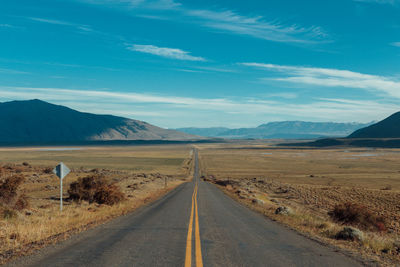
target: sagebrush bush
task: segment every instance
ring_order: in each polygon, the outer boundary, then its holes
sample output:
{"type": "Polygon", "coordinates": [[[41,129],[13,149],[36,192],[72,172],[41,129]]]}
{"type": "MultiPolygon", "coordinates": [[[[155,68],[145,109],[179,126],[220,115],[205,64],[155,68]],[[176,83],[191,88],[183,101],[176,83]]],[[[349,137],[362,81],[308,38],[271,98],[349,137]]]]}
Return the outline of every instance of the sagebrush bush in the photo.
{"type": "Polygon", "coordinates": [[[12,206],[16,204],[20,199],[21,197],[26,198],[22,195],[20,195],[19,190],[19,186],[23,183],[25,179],[24,176],[20,175],[16,175],[0,180],[0,203],[7,206],[12,206]]]}
{"type": "Polygon", "coordinates": [[[29,203],[27,198],[25,194],[21,194],[23,195],[20,195],[15,203],[14,208],[15,209],[19,211],[23,210],[29,207],[29,203]]]}
{"type": "Polygon", "coordinates": [[[386,231],[386,221],[384,217],[376,214],[364,206],[348,202],[347,203],[339,204],[335,206],[333,210],[328,213],[333,220],[343,224],[356,226],[364,230],[375,231],[386,231]]]}
{"type": "Polygon", "coordinates": [[[43,169],[43,173],[46,174],[51,174],[53,171],[53,169],[49,167],[47,167],[43,169]]]}
{"type": "Polygon", "coordinates": [[[21,175],[16,175],[3,179],[0,183],[0,202],[4,204],[9,204],[16,200],[16,199],[18,195],[18,188],[22,183],[24,181],[24,177],[21,175]]]}
{"type": "Polygon", "coordinates": [[[97,175],[93,175],[82,178],[80,178],[75,182],[71,183],[68,191],[69,199],[77,201],[87,201],[90,203],[94,203],[102,204],[113,205],[122,201],[126,198],[118,186],[114,184],[107,182],[104,177],[97,175]]]}
{"type": "Polygon", "coordinates": [[[1,209],[1,212],[2,218],[7,219],[11,219],[16,217],[17,215],[17,214],[14,210],[7,208],[3,208],[5,209],[1,209]]]}
{"type": "Polygon", "coordinates": [[[0,180],[0,202],[2,217],[5,218],[11,218],[15,210],[20,211],[28,207],[29,203],[26,196],[20,193],[19,187],[25,180],[24,176],[20,175],[13,175],[15,176],[8,177],[4,179],[0,180]]]}

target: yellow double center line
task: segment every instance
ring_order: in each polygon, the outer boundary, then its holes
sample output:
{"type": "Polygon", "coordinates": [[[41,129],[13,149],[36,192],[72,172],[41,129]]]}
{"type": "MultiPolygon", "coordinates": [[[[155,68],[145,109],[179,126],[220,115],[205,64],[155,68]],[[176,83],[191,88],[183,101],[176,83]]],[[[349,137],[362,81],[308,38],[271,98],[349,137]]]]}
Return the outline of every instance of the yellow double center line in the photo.
{"type": "Polygon", "coordinates": [[[197,182],[196,182],[194,190],[192,197],[192,204],[189,222],[187,238],[186,251],[185,263],[185,267],[191,267],[192,265],[192,244],[193,222],[193,213],[195,213],[195,259],[196,267],[203,267],[202,255],[201,250],[201,245],[199,225],[198,214],[197,196],[198,186],[197,182]]]}

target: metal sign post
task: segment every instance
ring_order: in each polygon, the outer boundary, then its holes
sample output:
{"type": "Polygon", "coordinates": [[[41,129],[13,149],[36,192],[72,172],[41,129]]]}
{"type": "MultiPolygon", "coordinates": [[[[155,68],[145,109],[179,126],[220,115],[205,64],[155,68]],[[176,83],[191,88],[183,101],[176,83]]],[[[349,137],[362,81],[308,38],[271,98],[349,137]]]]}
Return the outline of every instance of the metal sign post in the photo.
{"type": "Polygon", "coordinates": [[[62,211],[63,205],[63,182],[62,182],[64,177],[69,173],[70,173],[70,169],[62,162],[61,162],[54,168],[53,173],[56,174],[60,179],[60,211],[62,211]]]}

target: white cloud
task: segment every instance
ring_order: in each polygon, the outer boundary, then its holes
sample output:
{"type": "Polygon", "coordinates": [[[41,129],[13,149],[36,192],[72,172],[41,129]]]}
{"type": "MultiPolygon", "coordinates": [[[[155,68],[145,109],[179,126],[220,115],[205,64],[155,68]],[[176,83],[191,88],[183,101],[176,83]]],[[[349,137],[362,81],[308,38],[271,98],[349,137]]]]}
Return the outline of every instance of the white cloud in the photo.
{"type": "Polygon", "coordinates": [[[8,24],[0,24],[0,28],[14,28],[15,26],[8,24]]]}
{"type": "Polygon", "coordinates": [[[400,42],[394,42],[390,44],[393,46],[400,47],[400,42]]]}
{"type": "Polygon", "coordinates": [[[130,50],[145,53],[151,54],[167,58],[170,58],[179,60],[196,61],[206,61],[206,59],[201,57],[192,56],[189,52],[181,50],[182,49],[172,48],[159,47],[152,45],[143,45],[136,44],[128,46],[129,51],[130,50]]]}
{"type": "Polygon", "coordinates": [[[148,6],[149,8],[160,9],[173,9],[177,8],[181,6],[181,4],[176,2],[173,0],[157,0],[155,1],[148,1],[148,6]]]}
{"type": "Polygon", "coordinates": [[[224,99],[203,99],[169,96],[156,95],[139,93],[120,92],[110,91],[86,90],[80,90],[56,88],[42,88],[20,87],[0,87],[0,91],[3,97],[6,96],[15,96],[20,97],[25,95],[26,93],[28,98],[37,96],[38,98],[49,99],[47,100],[56,99],[75,100],[79,101],[85,99],[94,101],[99,100],[107,100],[127,101],[133,103],[169,104],[178,105],[199,105],[199,106],[212,103],[220,105],[229,104],[229,102],[224,99]]]}
{"type": "Polygon", "coordinates": [[[320,27],[314,26],[306,28],[295,24],[291,25],[286,25],[276,22],[267,21],[263,16],[244,16],[230,10],[222,11],[200,10],[194,10],[188,9],[183,12],[187,16],[201,19],[200,24],[206,27],[220,30],[236,34],[252,36],[256,38],[279,42],[300,43],[311,43],[325,39],[329,36],[320,27]]]}
{"type": "Polygon", "coordinates": [[[202,66],[198,66],[194,68],[207,71],[215,72],[230,73],[234,73],[238,71],[229,68],[221,67],[212,67],[202,66]]]}
{"type": "Polygon", "coordinates": [[[73,24],[68,22],[57,20],[41,18],[31,17],[28,18],[28,19],[39,22],[51,24],[61,25],[65,25],[70,26],[75,24],[73,24]]]}
{"type": "Polygon", "coordinates": [[[133,8],[148,8],[160,10],[173,9],[178,7],[182,5],[172,0],[79,0],[82,2],[99,5],[107,5],[125,7],[132,9],[133,8]]]}
{"type": "Polygon", "coordinates": [[[398,1],[400,0],[355,0],[353,1],[360,2],[367,2],[372,3],[385,4],[389,4],[393,5],[400,2],[398,1]]]}
{"type": "Polygon", "coordinates": [[[24,27],[12,25],[10,24],[0,24],[0,29],[24,29],[24,27]]]}
{"type": "Polygon", "coordinates": [[[277,65],[273,64],[253,63],[239,63],[242,65],[251,67],[255,67],[272,71],[277,71],[283,73],[285,77],[265,78],[280,81],[289,82],[291,83],[313,85],[327,87],[343,87],[365,89],[371,91],[383,93],[391,97],[400,98],[400,82],[394,78],[382,76],[366,74],[345,70],[322,68],[277,65]]]}
{"type": "Polygon", "coordinates": [[[296,99],[298,96],[298,94],[294,93],[287,92],[283,92],[281,93],[276,93],[265,95],[268,97],[274,97],[288,99],[296,99]]]}
{"type": "Polygon", "coordinates": [[[77,29],[82,31],[89,32],[93,31],[91,27],[87,25],[73,23],[65,21],[52,19],[45,18],[31,17],[27,17],[27,19],[29,19],[33,21],[44,23],[56,25],[68,26],[73,27],[77,29]]]}
{"type": "Polygon", "coordinates": [[[196,70],[190,69],[176,69],[177,71],[191,73],[205,73],[205,71],[196,70]]]}
{"type": "Polygon", "coordinates": [[[202,73],[213,73],[217,72],[222,73],[235,73],[238,71],[229,68],[221,67],[216,67],[198,66],[192,66],[191,69],[179,69],[177,70],[185,72],[202,73]]]}
{"type": "Polygon", "coordinates": [[[290,24],[286,23],[282,23],[275,19],[268,19],[262,16],[252,16],[240,14],[232,10],[222,9],[217,10],[188,8],[172,0],[79,0],[87,3],[117,7],[125,10],[136,16],[144,18],[162,20],[169,19],[184,23],[196,24],[214,31],[239,35],[249,36],[255,38],[277,42],[294,43],[316,43],[329,41],[329,36],[321,27],[312,25],[308,27],[304,27],[294,23],[290,24]],[[162,10],[167,11],[160,16],[162,10]],[[148,14],[155,10],[154,14],[148,14]]]}
{"type": "Polygon", "coordinates": [[[29,74],[31,73],[27,72],[16,70],[10,69],[0,68],[0,73],[13,74],[29,74]]]}

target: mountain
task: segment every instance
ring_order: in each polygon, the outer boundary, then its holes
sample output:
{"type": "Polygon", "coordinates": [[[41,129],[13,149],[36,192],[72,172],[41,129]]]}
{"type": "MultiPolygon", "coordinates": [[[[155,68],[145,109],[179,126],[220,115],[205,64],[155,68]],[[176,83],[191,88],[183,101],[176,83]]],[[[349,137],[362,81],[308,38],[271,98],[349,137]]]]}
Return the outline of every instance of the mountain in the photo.
{"type": "Polygon", "coordinates": [[[357,130],[345,138],[327,138],[309,142],[293,143],[285,143],[279,144],[280,146],[303,147],[357,147],[390,148],[400,148],[400,112],[398,112],[379,122],[357,130]]]}
{"type": "Polygon", "coordinates": [[[280,138],[285,139],[308,139],[324,137],[335,137],[346,136],[356,130],[371,124],[351,123],[314,122],[292,121],[283,121],[279,122],[272,122],[265,124],[263,124],[255,128],[241,128],[237,129],[215,128],[185,128],[177,129],[187,133],[211,137],[219,137],[235,139],[276,139],[280,138]]]}
{"type": "Polygon", "coordinates": [[[175,130],[180,131],[189,134],[190,134],[207,137],[216,137],[220,136],[220,134],[229,130],[231,130],[229,128],[221,127],[200,128],[193,127],[190,127],[186,128],[178,128],[175,130]]]}
{"type": "Polygon", "coordinates": [[[15,101],[0,103],[0,143],[24,143],[47,142],[70,142],[93,141],[126,140],[188,140],[201,139],[199,137],[183,133],[177,131],[160,128],[142,121],[135,120],[109,115],[99,115],[80,112],[63,106],[51,104],[40,100],[30,100],[26,101],[15,101]]]}
{"type": "Polygon", "coordinates": [[[347,137],[349,138],[400,138],[400,112],[398,112],[377,123],[364,128],[357,130],[347,137]]]}

